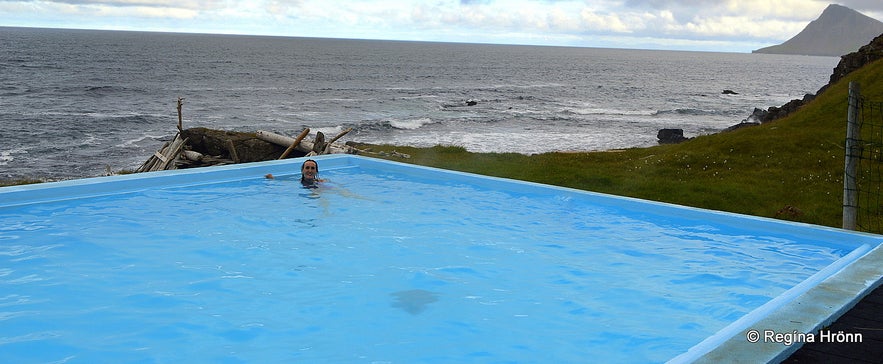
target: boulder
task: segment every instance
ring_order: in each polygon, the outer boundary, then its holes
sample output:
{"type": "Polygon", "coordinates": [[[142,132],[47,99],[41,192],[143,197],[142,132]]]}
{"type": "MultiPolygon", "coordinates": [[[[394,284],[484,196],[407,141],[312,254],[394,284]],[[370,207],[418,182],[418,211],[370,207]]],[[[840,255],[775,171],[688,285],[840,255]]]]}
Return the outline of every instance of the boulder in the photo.
{"type": "Polygon", "coordinates": [[[683,129],[675,129],[665,128],[658,131],[657,137],[660,144],[674,144],[689,140],[689,138],[684,137],[683,129]]]}

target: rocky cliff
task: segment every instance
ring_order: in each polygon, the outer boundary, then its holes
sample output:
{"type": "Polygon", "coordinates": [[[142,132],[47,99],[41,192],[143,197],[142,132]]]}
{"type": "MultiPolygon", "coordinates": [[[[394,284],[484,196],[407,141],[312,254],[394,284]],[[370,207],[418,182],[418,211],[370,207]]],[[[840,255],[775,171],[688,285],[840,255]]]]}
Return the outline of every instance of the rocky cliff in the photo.
{"type": "Polygon", "coordinates": [[[809,94],[802,99],[796,99],[791,101],[780,107],[770,107],[767,111],[757,109],[750,118],[751,119],[761,123],[772,121],[788,115],[823,92],[831,85],[837,82],[843,78],[848,74],[870,63],[883,58],[883,34],[880,34],[869,43],[859,48],[858,51],[842,56],[840,61],[833,71],[828,83],[819,89],[815,95],[809,94]]]}

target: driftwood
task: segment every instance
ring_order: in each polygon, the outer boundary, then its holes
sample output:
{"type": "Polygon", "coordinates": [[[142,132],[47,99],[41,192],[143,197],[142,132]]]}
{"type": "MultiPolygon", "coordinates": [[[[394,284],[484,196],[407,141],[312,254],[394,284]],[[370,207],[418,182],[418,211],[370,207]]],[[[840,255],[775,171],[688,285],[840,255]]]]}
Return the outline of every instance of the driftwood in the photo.
{"type": "Polygon", "coordinates": [[[187,160],[192,161],[200,161],[204,156],[203,154],[195,151],[189,150],[186,150],[182,151],[181,156],[187,160]]]}
{"type": "Polygon", "coordinates": [[[288,147],[278,159],[285,159],[302,141],[308,134],[310,130],[309,128],[305,128],[301,133],[288,147]]]}
{"type": "MultiPolygon", "coordinates": [[[[290,137],[263,130],[260,130],[255,133],[258,138],[267,142],[286,147],[293,145],[296,140],[290,137]]],[[[338,144],[328,143],[328,146],[325,147],[324,154],[353,154],[357,152],[353,147],[338,144]]],[[[313,152],[314,147],[314,143],[307,140],[303,140],[297,144],[296,143],[295,149],[303,153],[308,153],[313,152]]]]}
{"type": "Polygon", "coordinates": [[[328,142],[329,144],[333,144],[335,142],[343,136],[353,130],[352,128],[348,128],[337,135],[328,142]]]}
{"type": "Polygon", "coordinates": [[[326,153],[325,148],[326,148],[325,135],[320,131],[317,133],[313,143],[312,152],[317,155],[326,153]]]}
{"type": "Polygon", "coordinates": [[[177,127],[178,131],[172,141],[166,143],[135,171],[142,172],[248,162],[271,160],[275,158],[282,159],[291,156],[305,156],[321,154],[330,154],[357,153],[361,151],[351,146],[335,144],[338,139],[350,132],[352,128],[343,131],[326,143],[324,133],[318,132],[313,142],[305,140],[311,130],[307,127],[296,139],[265,131],[251,133],[215,130],[201,127],[187,129],[183,129],[183,111],[184,97],[178,97],[176,106],[178,119],[177,127]],[[284,147],[284,153],[278,154],[284,147]]]}
{"type": "Polygon", "coordinates": [[[184,98],[180,97],[179,97],[177,101],[177,107],[178,121],[177,128],[179,133],[184,131],[183,130],[183,123],[182,110],[184,98]]]}
{"type": "Polygon", "coordinates": [[[177,169],[176,163],[173,163],[179,156],[188,139],[182,138],[180,133],[177,133],[173,141],[165,143],[163,147],[147,160],[136,172],[145,172],[172,169],[177,169]]]}
{"type": "Polygon", "coordinates": [[[352,146],[334,143],[352,129],[345,130],[326,142],[322,133],[317,133],[316,139],[312,141],[307,140],[309,129],[305,129],[296,139],[267,131],[259,131],[255,133],[234,132],[199,128],[192,128],[176,134],[173,140],[165,143],[160,150],[154,153],[136,172],[144,172],[219,165],[277,159],[281,152],[281,159],[291,156],[309,156],[323,154],[375,154],[367,151],[362,151],[352,146]]]}
{"type": "MultiPolygon", "coordinates": [[[[317,132],[313,141],[307,140],[310,131],[308,127],[295,138],[262,130],[252,133],[217,130],[199,127],[183,129],[183,97],[179,97],[177,101],[178,122],[177,126],[178,132],[172,141],[167,142],[135,171],[142,172],[261,161],[287,158],[291,156],[299,157],[326,154],[358,154],[391,155],[387,153],[376,153],[369,150],[361,150],[354,145],[337,143],[339,139],[354,129],[347,128],[328,140],[322,132],[317,132]]],[[[392,152],[394,157],[409,158],[406,154],[392,152]]]]}
{"type": "Polygon", "coordinates": [[[228,150],[232,159],[235,163],[239,163],[240,161],[234,144],[232,140],[228,138],[227,143],[228,141],[228,150]]]}

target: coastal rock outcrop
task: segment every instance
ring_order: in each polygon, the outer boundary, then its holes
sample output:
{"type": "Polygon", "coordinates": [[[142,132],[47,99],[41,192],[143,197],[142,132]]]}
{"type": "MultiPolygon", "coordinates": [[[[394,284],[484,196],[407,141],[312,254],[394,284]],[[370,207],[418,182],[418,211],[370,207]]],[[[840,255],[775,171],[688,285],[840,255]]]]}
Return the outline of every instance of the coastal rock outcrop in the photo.
{"type": "Polygon", "coordinates": [[[859,48],[859,50],[842,56],[840,61],[833,71],[828,83],[819,90],[816,94],[821,94],[825,89],[843,78],[850,73],[862,67],[879,59],[883,58],[883,33],[875,38],[868,44],[859,48]]]}
{"type": "Polygon", "coordinates": [[[659,130],[657,134],[658,142],[661,144],[672,144],[679,143],[690,139],[684,136],[683,129],[668,128],[664,128],[659,130]]]}
{"type": "MultiPolygon", "coordinates": [[[[828,83],[820,88],[815,94],[807,94],[801,99],[795,99],[779,107],[770,107],[766,111],[756,108],[754,113],[741,123],[752,122],[765,123],[785,117],[811,101],[818,95],[822,93],[831,85],[839,81],[852,72],[870,63],[883,58],[883,33],[875,38],[868,44],[859,48],[859,50],[842,56],[840,61],[833,71],[828,83]]],[[[732,130],[735,126],[725,130],[732,130]]]]}

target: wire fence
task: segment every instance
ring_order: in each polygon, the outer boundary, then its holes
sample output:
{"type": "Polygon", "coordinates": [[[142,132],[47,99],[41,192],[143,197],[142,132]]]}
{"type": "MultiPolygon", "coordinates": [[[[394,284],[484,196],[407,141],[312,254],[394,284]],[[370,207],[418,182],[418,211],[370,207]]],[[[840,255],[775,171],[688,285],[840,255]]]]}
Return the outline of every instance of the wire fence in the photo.
{"type": "Polygon", "coordinates": [[[850,84],[850,95],[849,128],[847,132],[846,149],[846,164],[844,180],[844,228],[861,231],[877,233],[883,232],[883,199],[881,199],[881,192],[883,181],[883,101],[874,101],[863,98],[860,94],[857,83],[854,88],[850,84]]]}

